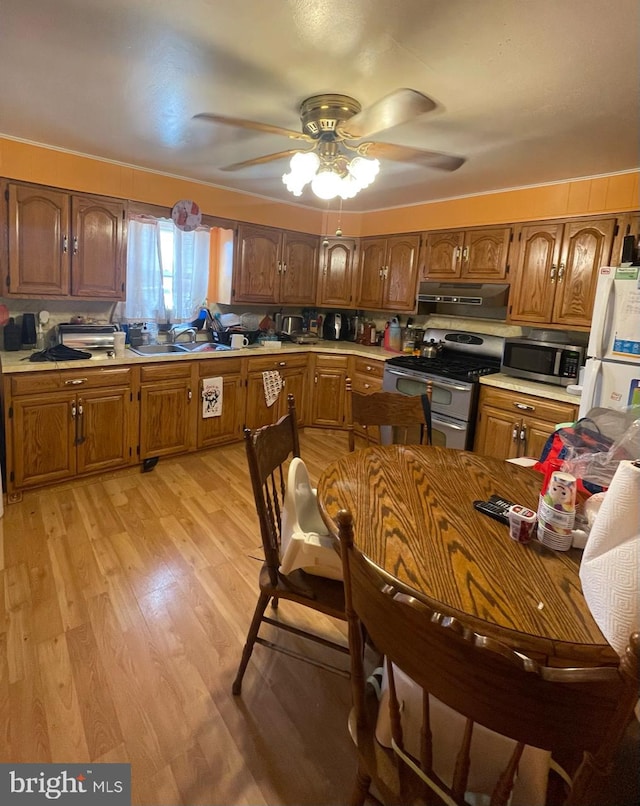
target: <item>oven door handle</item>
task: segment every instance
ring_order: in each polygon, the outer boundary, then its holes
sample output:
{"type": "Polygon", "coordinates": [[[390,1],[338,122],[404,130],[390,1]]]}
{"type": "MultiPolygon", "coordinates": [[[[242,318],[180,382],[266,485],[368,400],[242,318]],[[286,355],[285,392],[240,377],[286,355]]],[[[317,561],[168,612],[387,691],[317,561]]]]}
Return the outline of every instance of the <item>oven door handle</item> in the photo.
{"type": "Polygon", "coordinates": [[[438,424],[446,428],[451,430],[462,431],[466,430],[467,426],[455,425],[447,421],[439,419],[437,415],[433,415],[432,420],[433,425],[438,424]]]}
{"type": "Polygon", "coordinates": [[[401,371],[386,369],[387,374],[409,379],[418,381],[427,382],[427,380],[435,387],[441,388],[446,390],[451,389],[458,391],[468,391],[470,387],[458,385],[452,382],[434,380],[432,375],[427,378],[423,377],[418,377],[414,375],[410,375],[401,371]]]}

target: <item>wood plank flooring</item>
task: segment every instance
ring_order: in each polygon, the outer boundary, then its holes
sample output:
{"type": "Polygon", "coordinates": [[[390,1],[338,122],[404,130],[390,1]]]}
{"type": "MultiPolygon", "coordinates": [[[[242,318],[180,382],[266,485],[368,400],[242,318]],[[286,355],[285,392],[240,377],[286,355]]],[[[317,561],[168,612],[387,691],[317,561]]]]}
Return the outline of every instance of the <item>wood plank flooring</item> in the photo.
{"type": "MultiPolygon", "coordinates": [[[[345,803],[354,778],[355,756],[346,726],[350,695],[347,679],[257,646],[245,675],[242,697],[232,697],[231,687],[256,599],[261,547],[243,443],[193,455],[161,460],[152,472],[143,473],[137,468],[25,494],[22,503],[8,505],[0,522],[0,762],[131,762],[133,803],[152,806],[187,804],[290,804],[296,806],[345,803]]],[[[302,452],[314,481],[324,466],[348,446],[342,433],[307,429],[301,435],[302,452]]],[[[279,616],[346,642],[346,626],[282,601],[279,616]]],[[[320,660],[335,661],[335,654],[316,646],[311,649],[320,660]]],[[[278,635],[277,640],[301,649],[300,638],[278,635]]]]}
{"type": "MultiPolygon", "coordinates": [[[[161,460],[152,472],[141,474],[140,467],[26,494],[21,503],[7,506],[0,522],[0,762],[131,762],[133,802],[137,806],[244,806],[325,806],[347,802],[354,778],[356,757],[345,726],[350,698],[348,680],[257,645],[247,670],[241,698],[232,697],[231,687],[256,599],[261,546],[242,442],[198,454],[161,460]]],[[[607,806],[638,804],[639,736],[636,721],[612,779],[607,806]]],[[[301,450],[314,482],[325,465],[348,449],[345,434],[308,428],[301,435],[301,450]]],[[[282,601],[279,615],[333,638],[346,637],[345,625],[282,601]]],[[[323,661],[336,661],[334,652],[306,645],[323,661]]],[[[302,650],[299,638],[279,635],[277,640],[302,650]]]]}

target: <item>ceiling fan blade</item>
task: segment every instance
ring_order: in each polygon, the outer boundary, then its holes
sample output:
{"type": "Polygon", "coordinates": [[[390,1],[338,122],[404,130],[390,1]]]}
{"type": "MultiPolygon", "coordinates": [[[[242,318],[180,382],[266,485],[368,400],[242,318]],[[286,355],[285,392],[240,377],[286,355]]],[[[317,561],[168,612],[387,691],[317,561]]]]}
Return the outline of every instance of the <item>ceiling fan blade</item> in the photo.
{"type": "Polygon", "coordinates": [[[274,153],[260,157],[255,158],[232,164],[221,168],[224,171],[235,171],[250,166],[263,164],[285,158],[299,152],[299,149],[290,149],[285,151],[274,153]]]}
{"type": "Polygon", "coordinates": [[[437,105],[432,99],[412,89],[405,88],[394,91],[347,120],[340,128],[340,134],[349,139],[358,139],[368,137],[374,134],[410,121],[423,114],[434,109],[437,105]]]}
{"type": "Polygon", "coordinates": [[[455,171],[467,161],[463,158],[443,153],[384,143],[374,142],[361,144],[358,148],[358,153],[367,157],[385,159],[402,162],[411,162],[446,171],[455,171]]]}
{"type": "Polygon", "coordinates": [[[312,139],[303,132],[298,132],[273,125],[237,118],[218,115],[211,113],[200,113],[193,116],[196,119],[206,120],[211,122],[251,129],[258,131],[285,136],[291,139],[306,141],[311,143],[312,139]]]}

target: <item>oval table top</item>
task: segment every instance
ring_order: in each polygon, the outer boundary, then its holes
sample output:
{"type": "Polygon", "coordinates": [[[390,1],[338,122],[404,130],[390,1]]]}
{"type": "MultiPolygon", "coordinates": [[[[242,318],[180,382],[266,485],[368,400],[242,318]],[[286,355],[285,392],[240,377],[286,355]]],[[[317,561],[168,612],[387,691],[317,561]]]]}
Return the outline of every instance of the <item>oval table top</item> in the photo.
{"type": "Polygon", "coordinates": [[[337,534],[335,518],[340,509],[350,509],[354,519],[354,540],[363,553],[397,580],[400,587],[436,611],[457,617],[477,632],[496,638],[542,663],[559,666],[617,664],[619,659],[596,625],[583,596],[579,576],[580,551],[554,552],[535,540],[523,546],[510,538],[507,526],[475,510],[472,502],[495,494],[536,511],[542,476],[536,471],[471,452],[423,446],[372,446],[340,457],[326,468],[318,481],[318,501],[323,518],[332,533],[337,534]]]}

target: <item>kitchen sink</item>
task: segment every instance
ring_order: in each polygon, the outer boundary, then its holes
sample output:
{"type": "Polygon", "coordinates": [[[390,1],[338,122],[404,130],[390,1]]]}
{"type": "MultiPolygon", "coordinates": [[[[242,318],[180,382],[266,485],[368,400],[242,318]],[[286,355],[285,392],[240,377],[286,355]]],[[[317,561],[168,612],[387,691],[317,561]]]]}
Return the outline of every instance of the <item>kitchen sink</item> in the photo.
{"type": "MultiPolygon", "coordinates": [[[[129,346],[130,351],[142,356],[152,356],[176,354],[186,354],[196,352],[208,352],[217,350],[219,347],[206,342],[201,342],[197,343],[159,344],[141,345],[134,347],[129,346]]],[[[221,349],[229,349],[224,347],[221,349]]]]}

